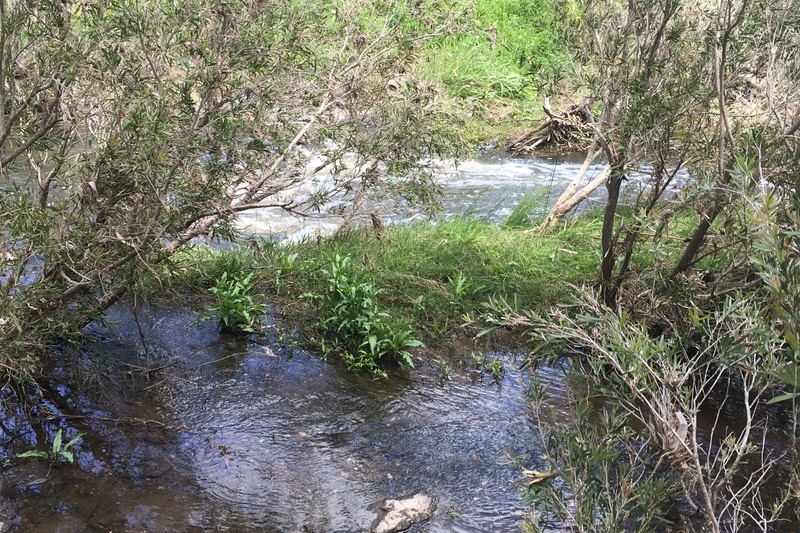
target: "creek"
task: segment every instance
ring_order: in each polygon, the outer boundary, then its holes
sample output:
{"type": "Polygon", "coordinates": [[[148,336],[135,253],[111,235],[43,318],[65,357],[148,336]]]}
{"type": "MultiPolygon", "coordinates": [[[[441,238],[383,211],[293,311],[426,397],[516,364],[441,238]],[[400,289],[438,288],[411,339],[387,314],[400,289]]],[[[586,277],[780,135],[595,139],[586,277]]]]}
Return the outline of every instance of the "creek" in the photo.
{"type": "MultiPolygon", "coordinates": [[[[538,157],[511,157],[500,151],[487,149],[479,152],[475,158],[457,163],[439,162],[433,165],[435,181],[443,191],[441,210],[437,217],[449,218],[460,215],[485,218],[496,221],[505,219],[527,195],[534,195],[543,210],[533,215],[545,216],[545,209],[554,203],[558,196],[576,176],[583,163],[584,155],[578,154],[538,157]]],[[[284,211],[272,209],[253,210],[240,215],[238,227],[242,233],[282,240],[286,239],[299,240],[333,233],[345,219],[336,211],[349,200],[344,198],[331,203],[328,208],[304,217],[290,216],[284,211]]],[[[429,218],[413,208],[402,208],[395,204],[375,200],[364,211],[374,210],[389,223],[406,223],[416,220],[429,218]]],[[[647,184],[648,168],[628,172],[623,194],[627,198],[635,197],[647,184]]],[[[309,197],[316,191],[331,187],[329,174],[320,173],[293,192],[298,199],[309,197]]],[[[577,213],[601,207],[605,204],[605,187],[600,187],[578,206],[577,213]]],[[[691,178],[683,169],[678,173],[667,191],[667,195],[674,195],[685,187],[691,178]]],[[[603,170],[604,163],[600,162],[591,166],[583,182],[587,183],[603,170]]]]}
{"type": "MultiPolygon", "coordinates": [[[[411,531],[467,533],[517,531],[526,514],[521,468],[542,469],[540,434],[525,392],[531,373],[518,370],[522,351],[495,348],[458,335],[428,354],[410,373],[379,380],[353,375],[306,352],[296,344],[291,328],[272,322],[268,335],[246,339],[223,336],[212,321],[196,323],[203,310],[177,302],[165,307],[141,306],[136,316],[128,303],[111,309],[102,322],[89,326],[80,353],[67,349],[55,352],[55,376],[44,392],[43,409],[31,418],[20,412],[4,412],[0,429],[1,454],[46,448],[60,427],[68,439],[80,432],[84,438],[74,446],[75,464],[52,465],[42,460],[15,461],[0,477],[0,531],[71,533],[120,531],[175,532],[225,531],[242,532],[368,532],[381,500],[425,492],[439,504],[431,519],[411,531]],[[495,376],[482,367],[495,359],[506,371],[495,376]]],[[[456,169],[441,170],[438,177],[446,192],[444,217],[465,214],[502,219],[527,194],[540,187],[546,195],[556,195],[580,168],[580,159],[512,159],[488,151],[456,169]]],[[[269,213],[254,213],[242,224],[257,234],[306,236],[339,223],[330,219],[280,219],[269,213]]],[[[556,415],[567,417],[565,377],[561,368],[540,368],[536,375],[555,399],[556,415]]],[[[392,223],[414,219],[414,214],[394,213],[392,223]]],[[[602,201],[602,190],[588,203],[602,201]]]]}
{"type": "MultiPolygon", "coordinates": [[[[55,381],[46,396],[48,411],[56,414],[44,426],[85,433],[75,448],[76,464],[50,468],[46,461],[28,460],[5,471],[0,489],[3,499],[0,522],[16,525],[15,532],[173,531],[366,532],[376,515],[376,504],[388,497],[400,497],[423,491],[437,499],[438,509],[431,519],[413,531],[446,532],[516,531],[525,514],[520,467],[541,467],[537,443],[539,434],[525,395],[529,372],[517,370],[519,353],[491,351],[467,338],[455,338],[437,355],[454,365],[448,381],[439,366],[423,362],[412,372],[380,381],[355,375],[295,348],[283,328],[271,327],[269,336],[249,340],[221,335],[212,321],[193,324],[200,312],[184,306],[144,307],[138,312],[142,338],[129,305],[111,309],[103,325],[96,324],[87,329],[89,360],[104,359],[128,366],[127,382],[105,390],[100,399],[55,381]],[[474,366],[470,353],[501,361],[506,373],[496,377],[474,366]],[[144,365],[143,338],[151,366],[163,369],[148,376],[140,370],[144,365]]],[[[12,416],[4,424],[18,437],[17,449],[48,441],[12,416]]],[[[538,371],[556,398],[566,395],[561,369],[551,368],[538,371]]]]}

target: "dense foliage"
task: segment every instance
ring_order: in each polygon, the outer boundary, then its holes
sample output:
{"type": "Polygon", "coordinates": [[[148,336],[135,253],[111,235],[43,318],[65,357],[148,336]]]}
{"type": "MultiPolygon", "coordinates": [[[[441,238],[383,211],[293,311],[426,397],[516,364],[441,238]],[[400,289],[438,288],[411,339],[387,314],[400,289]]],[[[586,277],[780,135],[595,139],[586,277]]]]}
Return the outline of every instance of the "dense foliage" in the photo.
{"type": "MultiPolygon", "coordinates": [[[[528,471],[534,511],[529,527],[545,529],[554,521],[576,531],[653,531],[661,520],[678,520],[686,530],[768,530],[781,520],[795,520],[800,487],[800,196],[800,5],[797,0],[490,1],[321,2],[310,0],[28,2],[0,1],[0,42],[0,384],[35,379],[49,341],[69,337],[134,287],[145,293],[176,253],[198,236],[234,237],[235,214],[254,208],[274,208],[301,215],[331,208],[349,222],[368,198],[403,197],[410,201],[435,203],[435,186],[423,162],[461,148],[460,119],[506,104],[519,111],[540,95],[561,98],[582,109],[591,143],[586,161],[604,158],[607,198],[601,219],[587,218],[555,234],[516,229],[531,222],[525,206],[500,228],[464,221],[396,229],[389,240],[364,232],[340,232],[334,240],[229,259],[213,276],[216,315],[230,329],[252,330],[264,304],[250,296],[253,285],[271,286],[278,295],[312,295],[318,320],[317,346],[342,356],[348,368],[383,374],[387,359],[409,366],[418,328],[435,338],[486,303],[489,327],[524,327],[538,347],[532,360],[568,358],[588,385],[574,388],[575,423],[547,426],[542,433],[550,471],[528,471]],[[699,419],[710,395],[719,394],[739,406],[744,420],[734,428],[715,423],[704,435],[699,419]],[[789,435],[783,456],[769,456],[763,444],[775,404],[789,414],[779,430],[789,435]],[[650,176],[638,194],[625,198],[623,188],[631,171],[650,176]],[[762,490],[779,465],[784,492],[767,496],[762,490]]],[[[546,393],[532,387],[537,414],[545,412],[546,393]]]]}
{"type": "Polygon", "coordinates": [[[412,3],[350,2],[335,4],[308,1],[230,2],[200,0],[189,2],[0,2],[0,210],[3,222],[0,245],[0,343],[0,382],[21,381],[35,375],[41,350],[50,340],[71,334],[117,300],[146,272],[198,236],[232,236],[232,216],[255,207],[270,207],[300,214],[325,208],[333,198],[345,217],[356,211],[365,196],[389,189],[416,202],[430,199],[431,183],[420,161],[458,145],[453,126],[428,88],[408,73],[424,40],[448,33],[455,22],[447,6],[427,5],[424,14],[412,3]],[[296,185],[316,173],[314,190],[299,192],[296,185]]]}

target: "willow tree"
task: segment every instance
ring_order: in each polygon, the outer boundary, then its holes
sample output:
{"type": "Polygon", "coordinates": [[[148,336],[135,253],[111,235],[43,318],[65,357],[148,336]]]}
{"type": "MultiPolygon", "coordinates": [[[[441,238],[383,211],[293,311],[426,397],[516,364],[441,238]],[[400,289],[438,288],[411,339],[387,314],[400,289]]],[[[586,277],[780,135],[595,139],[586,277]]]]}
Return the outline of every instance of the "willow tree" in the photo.
{"type": "MultiPolygon", "coordinates": [[[[798,167],[800,112],[800,26],[798,1],[724,0],[692,3],[679,0],[633,0],[626,2],[576,2],[586,13],[577,28],[586,84],[593,97],[595,144],[609,161],[600,271],[601,299],[589,291],[578,291],[579,304],[528,322],[534,333],[559,362],[570,349],[582,362],[573,366],[588,374],[585,402],[575,408],[578,429],[559,430],[544,438],[554,458],[546,477],[531,470],[531,487],[540,493],[549,522],[553,512],[576,531],[651,531],[665,516],[654,516],[651,510],[671,506],[682,514],[678,500],[688,506],[681,525],[696,531],[772,531],[781,520],[797,520],[800,443],[800,370],[797,311],[800,301],[798,167]],[[620,209],[624,176],[634,169],[650,174],[626,213],[620,209]],[[695,224],[686,240],[673,234],[666,247],[670,217],[680,209],[683,224],[695,224]],[[674,197],[664,193],[679,168],[688,168],[687,183],[674,197]],[[599,423],[585,424],[593,397],[605,399],[599,423]],[[769,448],[765,435],[772,431],[791,436],[781,451],[769,448]],[[709,276],[691,276],[699,260],[714,256],[709,276]],[[778,422],[768,413],[775,402],[785,402],[789,416],[778,422]],[[637,273],[631,263],[635,247],[647,265],[637,273]],[[632,419],[610,422],[617,411],[632,419]],[[663,497],[663,507],[641,497],[663,497]],[[613,481],[586,484],[586,479],[613,481]],[[775,476],[785,465],[789,473],[775,476]]],[[[509,313],[506,321],[525,323],[525,318],[509,313]]]]}
{"type": "Polygon", "coordinates": [[[432,186],[421,160],[456,145],[448,129],[454,122],[440,111],[435,93],[408,73],[423,40],[449,31],[456,19],[444,4],[428,3],[423,14],[414,2],[325,2],[278,0],[259,2],[237,0],[60,2],[3,0],[0,4],[0,216],[0,343],[0,380],[21,381],[35,376],[41,350],[51,339],[70,334],[121,298],[145,270],[169,257],[194,238],[205,235],[232,236],[232,220],[236,213],[256,208],[273,208],[299,213],[325,204],[333,197],[351,201],[367,191],[393,184],[419,199],[432,186]],[[311,195],[297,196],[296,185],[324,169],[331,178],[311,195]]]}
{"type": "Polygon", "coordinates": [[[687,271],[701,258],[709,229],[744,184],[736,178],[740,164],[747,160],[760,169],[760,177],[775,182],[785,165],[775,164],[793,150],[792,136],[797,132],[797,103],[796,32],[797,4],[792,0],[769,4],[748,0],[726,0],[713,3],[672,0],[637,0],[630,2],[576,2],[581,16],[569,27],[582,67],[580,74],[592,103],[594,139],[586,165],[599,153],[606,157],[607,171],[589,186],[605,184],[607,195],[601,239],[602,253],[599,279],[604,303],[616,307],[621,287],[629,275],[633,254],[645,234],[660,236],[675,210],[684,206],[666,201],[666,194],[681,169],[689,169],[693,181],[678,200],[692,198],[686,205],[696,205],[701,219],[682,253],[676,258],[666,277],[673,280],[687,271]],[[649,175],[644,189],[634,199],[633,219],[618,216],[623,185],[633,171],[649,175]]]}

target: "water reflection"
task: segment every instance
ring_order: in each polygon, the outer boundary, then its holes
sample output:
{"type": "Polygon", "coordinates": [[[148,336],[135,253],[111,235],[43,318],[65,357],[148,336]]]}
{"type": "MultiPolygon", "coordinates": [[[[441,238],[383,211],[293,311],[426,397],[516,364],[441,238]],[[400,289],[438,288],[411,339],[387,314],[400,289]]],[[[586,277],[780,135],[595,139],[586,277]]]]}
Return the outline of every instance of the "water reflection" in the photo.
{"type": "MultiPolygon", "coordinates": [[[[383,380],[354,376],[308,354],[273,343],[246,342],[220,336],[212,322],[191,325],[197,314],[185,309],[144,309],[138,314],[154,364],[170,369],[136,384],[137,394],[109,394],[102,412],[77,400],[76,406],[52,405],[64,413],[84,412],[98,417],[63,419],[52,424],[72,427],[87,434],[77,451],[78,467],[64,467],[51,474],[45,462],[29,462],[14,467],[0,486],[0,501],[15,505],[8,516],[18,516],[20,531],[234,531],[366,531],[376,516],[376,503],[423,490],[438,500],[438,509],[432,519],[416,531],[445,532],[515,531],[525,514],[519,466],[538,467],[538,433],[525,395],[526,371],[516,371],[517,359],[513,353],[494,353],[508,369],[501,379],[453,369],[453,381],[441,382],[441,369],[423,364],[412,373],[383,380]],[[44,483],[32,483],[33,478],[47,478],[44,483]]],[[[137,327],[129,310],[120,307],[108,315],[108,328],[94,327],[91,350],[119,361],[140,365],[142,351],[137,327]]],[[[541,375],[556,390],[563,388],[560,370],[541,375]]]]}
{"type": "Polygon", "coordinates": [[[386,497],[397,497],[424,490],[438,499],[440,512],[426,525],[425,531],[486,531],[515,530],[523,513],[518,462],[536,463],[534,447],[537,437],[523,388],[524,376],[514,369],[509,354],[495,354],[507,359],[509,370],[498,384],[490,379],[475,384],[465,373],[442,387],[434,374],[423,371],[385,381],[356,378],[303,353],[267,353],[255,345],[237,359],[236,367],[206,368],[202,375],[176,385],[172,406],[177,422],[190,429],[183,435],[185,452],[191,456],[199,487],[226,510],[229,522],[288,531],[357,531],[369,525],[374,516],[373,505],[386,497]]]}

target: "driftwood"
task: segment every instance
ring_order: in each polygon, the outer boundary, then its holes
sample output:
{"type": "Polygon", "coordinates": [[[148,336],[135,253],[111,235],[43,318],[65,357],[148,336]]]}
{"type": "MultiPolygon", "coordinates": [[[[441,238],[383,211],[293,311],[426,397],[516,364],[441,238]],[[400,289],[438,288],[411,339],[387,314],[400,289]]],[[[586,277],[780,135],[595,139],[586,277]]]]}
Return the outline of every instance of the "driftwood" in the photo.
{"type": "Polygon", "coordinates": [[[582,151],[586,149],[593,137],[593,131],[590,125],[592,118],[587,105],[580,105],[574,104],[560,114],[555,113],[550,109],[549,99],[545,98],[543,108],[547,118],[543,124],[508,143],[507,150],[511,155],[528,155],[538,150],[551,149],[557,149],[561,151],[582,151]]]}
{"type": "Polygon", "coordinates": [[[572,210],[598,188],[606,182],[610,174],[610,166],[606,165],[602,171],[591,178],[589,182],[581,187],[592,165],[602,154],[596,134],[592,126],[593,119],[587,101],[582,105],[573,104],[563,112],[559,114],[554,113],[550,107],[549,99],[545,98],[543,108],[547,118],[543,124],[536,129],[510,142],[506,148],[511,155],[526,155],[543,149],[555,149],[561,152],[571,152],[586,151],[586,157],[582,167],[569,185],[559,197],[540,226],[540,232],[558,223],[561,218],[572,210]]]}
{"type": "Polygon", "coordinates": [[[610,166],[608,165],[587,184],[579,190],[580,186],[588,172],[592,164],[601,154],[597,147],[596,139],[588,148],[584,164],[572,181],[559,197],[540,226],[540,231],[543,231],[550,227],[554,226],[562,217],[573,209],[593,192],[607,181],[610,171],[610,166]]]}

